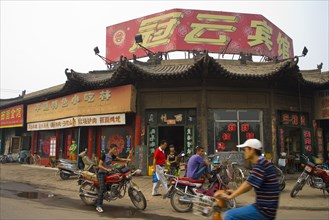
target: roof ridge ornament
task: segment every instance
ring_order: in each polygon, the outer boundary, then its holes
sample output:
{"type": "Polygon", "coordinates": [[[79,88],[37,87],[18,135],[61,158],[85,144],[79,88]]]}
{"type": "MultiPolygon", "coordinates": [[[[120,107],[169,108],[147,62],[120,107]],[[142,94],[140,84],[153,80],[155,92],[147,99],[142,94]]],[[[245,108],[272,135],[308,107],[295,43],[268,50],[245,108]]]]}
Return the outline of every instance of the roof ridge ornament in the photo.
{"type": "Polygon", "coordinates": [[[196,61],[202,58],[206,55],[208,55],[208,51],[206,50],[199,50],[193,49],[195,50],[192,50],[193,59],[196,61]]]}

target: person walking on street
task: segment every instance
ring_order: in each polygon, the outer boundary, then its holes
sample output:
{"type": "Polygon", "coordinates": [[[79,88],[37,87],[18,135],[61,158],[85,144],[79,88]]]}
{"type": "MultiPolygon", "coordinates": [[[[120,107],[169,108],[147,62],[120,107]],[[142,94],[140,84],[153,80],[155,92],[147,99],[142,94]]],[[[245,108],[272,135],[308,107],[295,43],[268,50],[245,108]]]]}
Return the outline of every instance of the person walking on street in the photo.
{"type": "Polygon", "coordinates": [[[111,167],[112,161],[116,160],[121,161],[130,161],[130,159],[120,158],[116,156],[118,152],[118,148],[116,144],[112,144],[108,146],[108,150],[109,150],[107,154],[102,154],[101,158],[98,165],[99,171],[98,169],[97,177],[99,184],[99,188],[97,200],[96,205],[96,210],[101,213],[103,212],[102,206],[103,204],[103,195],[106,190],[105,180],[107,175],[113,171],[111,167]]]}
{"type": "Polygon", "coordinates": [[[256,139],[248,139],[242,144],[236,147],[243,149],[244,153],[244,158],[255,165],[246,181],[241,184],[239,188],[234,191],[228,189],[229,195],[223,193],[219,193],[214,196],[220,196],[225,197],[229,200],[234,198],[254,188],[256,193],[256,203],[242,207],[229,210],[225,212],[224,217],[225,220],[259,220],[257,219],[268,220],[275,219],[278,207],[280,191],[277,177],[275,168],[272,163],[268,161],[265,157],[261,156],[262,152],[262,145],[260,141],[256,139]]]}
{"type": "Polygon", "coordinates": [[[203,157],[205,153],[204,148],[200,146],[198,146],[197,148],[196,146],[196,151],[195,155],[191,156],[192,157],[188,160],[187,169],[187,177],[190,178],[194,179],[198,179],[204,174],[209,178],[211,178],[209,165],[210,165],[209,161],[205,160],[204,159],[203,157]]]}
{"type": "Polygon", "coordinates": [[[70,154],[69,159],[75,161],[77,156],[76,157],[77,153],[77,145],[75,140],[72,140],[72,142],[69,148],[70,154]]]}
{"type": "Polygon", "coordinates": [[[153,165],[153,172],[155,172],[157,176],[158,180],[156,183],[153,183],[152,194],[152,196],[157,196],[162,195],[158,193],[158,189],[161,183],[164,191],[164,195],[166,195],[168,191],[167,181],[164,175],[164,170],[166,163],[165,150],[167,146],[167,142],[164,140],[163,139],[160,143],[160,145],[156,150],[154,154],[153,165]]]}

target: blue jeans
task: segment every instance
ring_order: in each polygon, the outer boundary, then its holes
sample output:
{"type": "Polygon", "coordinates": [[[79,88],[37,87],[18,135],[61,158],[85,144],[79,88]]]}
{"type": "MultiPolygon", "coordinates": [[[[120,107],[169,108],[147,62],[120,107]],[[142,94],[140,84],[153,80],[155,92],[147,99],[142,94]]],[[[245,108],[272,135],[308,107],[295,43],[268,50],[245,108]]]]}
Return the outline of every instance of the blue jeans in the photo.
{"type": "Polygon", "coordinates": [[[224,215],[224,220],[266,220],[271,219],[261,213],[256,207],[255,205],[248,205],[243,207],[231,209],[225,212],[224,215]]]}
{"type": "Polygon", "coordinates": [[[194,174],[192,178],[193,179],[198,179],[205,173],[210,173],[210,168],[204,164],[203,165],[202,164],[194,174]]]}

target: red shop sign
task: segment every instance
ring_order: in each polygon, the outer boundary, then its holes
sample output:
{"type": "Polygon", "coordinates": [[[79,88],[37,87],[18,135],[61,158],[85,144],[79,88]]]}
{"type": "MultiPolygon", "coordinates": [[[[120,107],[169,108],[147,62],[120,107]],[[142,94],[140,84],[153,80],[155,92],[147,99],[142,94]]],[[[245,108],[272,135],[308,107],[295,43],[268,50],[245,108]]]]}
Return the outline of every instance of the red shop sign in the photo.
{"type": "Polygon", "coordinates": [[[217,53],[224,50],[226,54],[238,54],[241,52],[256,55],[264,55],[272,58],[277,56],[280,59],[284,59],[294,57],[292,39],[276,26],[260,14],[247,14],[231,12],[182,9],[174,9],[161,12],[106,27],[106,58],[110,60],[116,61],[120,60],[120,56],[126,57],[131,60],[135,54],[138,57],[145,57],[146,53],[139,45],[135,43],[135,35],[142,35],[143,41],[141,45],[155,53],[159,52],[180,51],[205,50],[217,53]]]}
{"type": "Polygon", "coordinates": [[[18,127],[22,127],[23,125],[23,118],[24,114],[23,109],[23,105],[19,105],[17,106],[16,106],[4,109],[0,111],[0,117],[1,115],[0,124],[0,128],[18,127]]]}

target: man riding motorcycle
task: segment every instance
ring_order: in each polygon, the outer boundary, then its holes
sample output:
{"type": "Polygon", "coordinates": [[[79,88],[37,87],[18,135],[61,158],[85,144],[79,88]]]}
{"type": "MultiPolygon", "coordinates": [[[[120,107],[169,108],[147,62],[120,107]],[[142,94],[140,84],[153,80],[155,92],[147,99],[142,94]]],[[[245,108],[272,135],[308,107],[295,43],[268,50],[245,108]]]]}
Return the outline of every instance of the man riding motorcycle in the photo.
{"type": "Polygon", "coordinates": [[[116,144],[111,144],[108,148],[109,152],[107,154],[103,154],[99,162],[98,167],[99,168],[97,176],[99,184],[99,190],[96,205],[96,210],[101,213],[103,212],[102,206],[103,204],[103,195],[106,190],[105,182],[106,176],[114,170],[111,167],[111,165],[112,161],[116,160],[121,161],[130,161],[130,159],[120,158],[116,156],[117,154],[118,148],[116,144]]]}
{"type": "Polygon", "coordinates": [[[246,181],[242,183],[238,189],[234,191],[228,190],[230,195],[221,192],[216,196],[221,196],[227,199],[232,199],[254,188],[256,193],[256,201],[254,204],[243,207],[238,208],[229,210],[225,213],[224,219],[227,220],[233,219],[238,220],[244,220],[259,219],[266,220],[275,219],[276,213],[278,208],[279,198],[280,191],[275,168],[267,159],[261,156],[262,150],[262,145],[260,141],[256,139],[249,139],[244,142],[246,143],[236,146],[244,150],[244,155],[245,159],[256,165],[250,173],[250,175],[246,181]]]}

